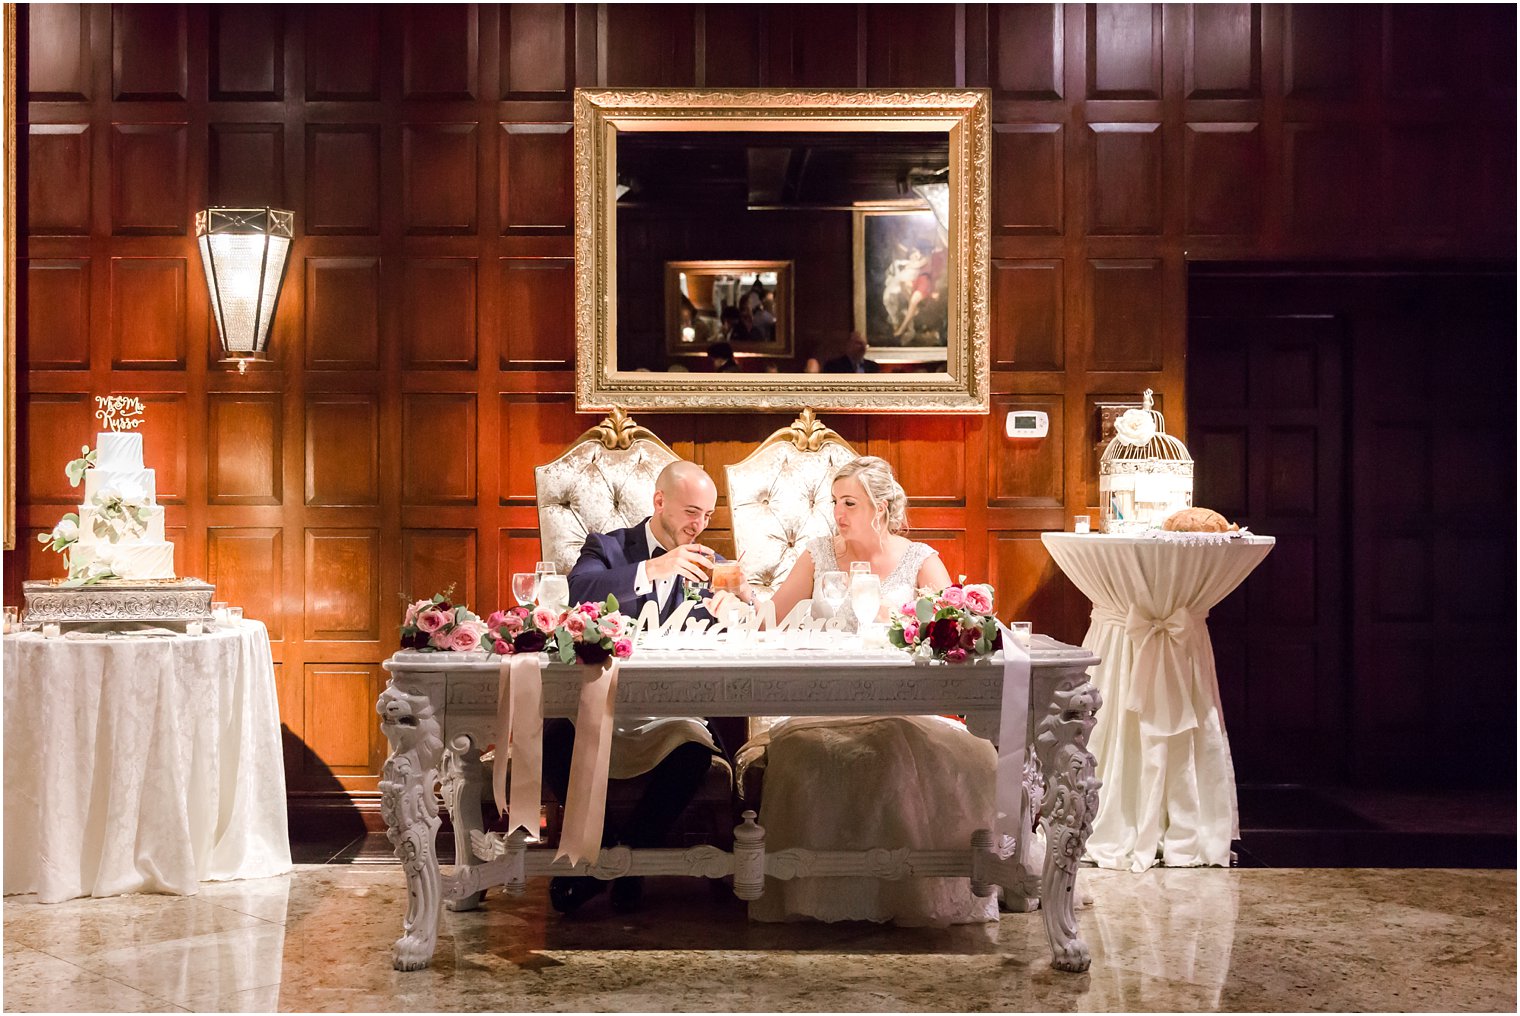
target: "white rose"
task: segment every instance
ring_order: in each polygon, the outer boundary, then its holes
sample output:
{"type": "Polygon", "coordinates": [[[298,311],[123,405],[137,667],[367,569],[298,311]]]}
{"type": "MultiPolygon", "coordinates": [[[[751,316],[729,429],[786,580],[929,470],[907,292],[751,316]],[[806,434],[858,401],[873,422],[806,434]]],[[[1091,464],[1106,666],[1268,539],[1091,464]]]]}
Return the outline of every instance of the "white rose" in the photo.
{"type": "Polygon", "coordinates": [[[77,523],[71,519],[62,519],[55,527],[52,533],[52,539],[68,542],[76,541],[79,537],[79,529],[77,523]]]}
{"type": "Polygon", "coordinates": [[[1116,435],[1126,444],[1138,447],[1146,445],[1156,436],[1157,430],[1154,418],[1149,412],[1141,409],[1130,409],[1119,416],[1115,423],[1116,435]]]}

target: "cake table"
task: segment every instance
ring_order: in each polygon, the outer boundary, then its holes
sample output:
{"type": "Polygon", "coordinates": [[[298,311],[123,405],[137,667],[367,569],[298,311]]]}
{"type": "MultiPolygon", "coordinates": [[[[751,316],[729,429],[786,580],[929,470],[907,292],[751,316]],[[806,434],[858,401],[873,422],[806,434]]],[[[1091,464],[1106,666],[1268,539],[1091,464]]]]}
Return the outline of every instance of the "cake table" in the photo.
{"type": "Polygon", "coordinates": [[[268,635],[262,623],[249,620],[205,635],[82,634],[45,638],[35,632],[4,636],[4,893],[37,893],[43,903],[135,892],[195,894],[199,881],[265,877],[291,870],[281,735],[268,635]]]}
{"type": "Polygon", "coordinates": [[[1108,707],[1099,713],[1090,742],[1102,788],[1101,803],[1085,850],[1100,867],[1144,871],[1159,861],[1169,866],[1229,865],[1231,840],[1239,836],[1234,773],[1222,715],[1214,657],[1206,626],[1207,612],[1241,583],[1276,544],[1272,537],[1175,534],[1160,538],[1046,532],[1041,538],[1059,567],[1092,602],[1091,624],[1082,645],[1101,659],[1091,676],[1108,707]]]}

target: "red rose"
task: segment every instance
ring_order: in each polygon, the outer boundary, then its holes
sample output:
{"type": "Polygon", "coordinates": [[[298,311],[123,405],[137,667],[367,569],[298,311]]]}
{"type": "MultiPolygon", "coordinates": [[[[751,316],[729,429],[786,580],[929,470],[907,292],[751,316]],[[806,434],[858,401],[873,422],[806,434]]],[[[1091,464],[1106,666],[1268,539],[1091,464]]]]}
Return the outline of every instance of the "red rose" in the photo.
{"type": "Polygon", "coordinates": [[[577,658],[582,664],[600,664],[609,659],[610,654],[599,642],[579,641],[574,644],[574,651],[577,658]]]}
{"type": "Polygon", "coordinates": [[[960,636],[960,625],[954,618],[945,618],[931,622],[928,628],[928,639],[932,648],[939,652],[946,652],[959,646],[960,636]]]}
{"type": "Polygon", "coordinates": [[[535,630],[524,630],[513,639],[515,653],[537,653],[542,651],[546,645],[547,639],[543,633],[535,630]]]}

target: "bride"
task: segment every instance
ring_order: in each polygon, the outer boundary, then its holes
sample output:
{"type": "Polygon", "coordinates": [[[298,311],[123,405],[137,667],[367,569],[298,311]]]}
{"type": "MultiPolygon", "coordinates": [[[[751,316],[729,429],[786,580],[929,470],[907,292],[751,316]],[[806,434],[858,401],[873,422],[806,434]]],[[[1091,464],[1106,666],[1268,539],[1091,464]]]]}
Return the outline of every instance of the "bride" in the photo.
{"type": "MultiPolygon", "coordinates": [[[[894,717],[790,717],[779,722],[740,750],[740,769],[766,755],[760,818],[769,851],[798,847],[825,850],[880,848],[969,849],[973,830],[987,827],[992,811],[996,750],[956,721],[936,716],[894,717]]],[[[884,459],[860,456],[838,469],[831,486],[837,535],[810,540],[773,599],[782,618],[801,600],[813,596],[815,613],[825,606],[815,592],[821,574],[864,561],[881,581],[881,613],[866,623],[885,619],[888,609],[911,600],[917,588],[942,589],[950,584],[950,576],[933,547],[906,539],[906,496],[884,459]]],[[[939,925],[997,920],[997,899],[972,896],[968,878],[923,877],[894,880],[849,876],[767,879],[763,896],[749,905],[754,920],[891,921],[901,925],[939,925]]],[[[848,631],[855,631],[860,623],[847,599],[836,613],[848,631]]]]}

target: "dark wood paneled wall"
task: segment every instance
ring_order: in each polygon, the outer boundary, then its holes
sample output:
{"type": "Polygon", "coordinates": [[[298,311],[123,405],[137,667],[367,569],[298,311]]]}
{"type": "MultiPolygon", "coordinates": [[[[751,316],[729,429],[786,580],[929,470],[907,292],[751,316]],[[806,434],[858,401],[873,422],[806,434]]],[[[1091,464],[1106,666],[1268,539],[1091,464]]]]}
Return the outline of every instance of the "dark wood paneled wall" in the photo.
{"type": "MultiPolygon", "coordinates": [[[[1072,641],[1085,629],[1085,602],[1052,566],[1037,537],[1093,502],[1098,405],[1157,389],[1173,430],[1183,434],[1187,260],[1514,256],[1515,13],[1512,7],[1116,5],[225,6],[60,4],[23,7],[23,204],[19,550],[5,557],[8,601],[23,577],[56,575],[57,561],[30,539],[76,501],[61,466],[93,434],[91,395],[135,392],[151,401],[146,438],[182,574],[204,576],[270,626],[295,791],[372,789],[383,748],[371,714],[403,595],[454,584],[472,605],[491,608],[537,551],[531,470],[594,421],[573,411],[571,90],[577,86],[989,87],[994,105],[993,416],[987,417],[838,416],[827,421],[860,447],[891,459],[915,503],[911,519],[958,570],[997,582],[1004,612],[1072,641]],[[197,207],[263,201],[296,210],[298,231],[268,363],[240,376],[216,364],[206,291],[189,226],[197,207]],[[1052,436],[1026,445],[1001,438],[1002,413],[1014,406],[1048,411],[1052,436]]],[[[787,417],[679,415],[644,419],[678,450],[719,474],[787,417]]]]}

